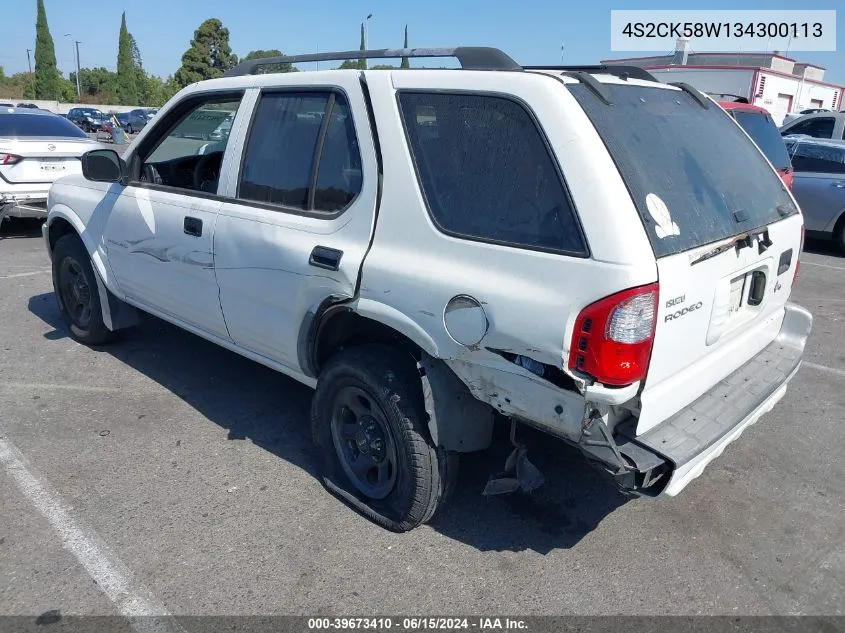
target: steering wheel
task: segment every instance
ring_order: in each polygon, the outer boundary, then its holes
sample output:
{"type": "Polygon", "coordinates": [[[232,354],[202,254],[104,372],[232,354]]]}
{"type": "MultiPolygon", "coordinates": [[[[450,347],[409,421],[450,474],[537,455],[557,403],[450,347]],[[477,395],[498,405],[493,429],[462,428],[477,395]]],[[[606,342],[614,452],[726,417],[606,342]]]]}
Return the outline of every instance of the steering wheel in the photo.
{"type": "Polygon", "coordinates": [[[222,156],[223,152],[218,151],[207,154],[203,154],[197,163],[193,171],[193,184],[195,189],[199,191],[202,190],[202,185],[207,179],[203,178],[204,172],[208,167],[212,160],[219,160],[216,169],[212,170],[213,180],[216,181],[219,176],[219,172],[220,162],[222,162],[222,156]]]}

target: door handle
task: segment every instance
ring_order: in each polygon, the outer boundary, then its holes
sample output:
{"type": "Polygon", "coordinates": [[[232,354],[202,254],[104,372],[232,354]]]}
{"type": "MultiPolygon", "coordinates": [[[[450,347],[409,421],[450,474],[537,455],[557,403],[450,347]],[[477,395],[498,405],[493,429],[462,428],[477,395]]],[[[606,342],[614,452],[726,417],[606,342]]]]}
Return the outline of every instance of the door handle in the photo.
{"type": "Polygon", "coordinates": [[[837,188],[845,188],[845,181],[839,181],[831,183],[831,186],[833,186],[837,188]]]}
{"type": "Polygon", "coordinates": [[[202,220],[194,217],[187,216],[184,218],[183,227],[184,233],[192,236],[199,237],[202,235],[202,220]]]}
{"type": "Polygon", "coordinates": [[[319,245],[312,250],[309,260],[309,265],[329,270],[338,271],[343,252],[339,250],[319,245]]]}

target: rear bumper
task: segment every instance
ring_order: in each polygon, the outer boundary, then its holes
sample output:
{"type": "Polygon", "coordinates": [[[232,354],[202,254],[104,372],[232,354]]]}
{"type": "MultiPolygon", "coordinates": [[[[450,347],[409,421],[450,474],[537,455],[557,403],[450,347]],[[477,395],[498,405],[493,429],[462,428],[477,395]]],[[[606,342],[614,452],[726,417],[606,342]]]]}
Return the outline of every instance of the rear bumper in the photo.
{"type": "Polygon", "coordinates": [[[47,188],[42,191],[18,192],[11,194],[0,194],[0,217],[33,218],[47,218],[47,201],[49,184],[47,188]]]}
{"type": "Polygon", "coordinates": [[[800,367],[804,348],[812,326],[812,316],[806,309],[790,303],[785,306],[785,313],[779,334],[767,347],[736,371],[721,381],[688,406],[660,424],[638,436],[633,434],[634,425],[618,428],[617,443],[631,443],[660,458],[671,468],[670,478],[660,491],[662,495],[674,496],[701,474],[706,466],[723,452],[726,446],[738,438],[744,430],[773,408],[785,393],[787,384],[800,367]]]}

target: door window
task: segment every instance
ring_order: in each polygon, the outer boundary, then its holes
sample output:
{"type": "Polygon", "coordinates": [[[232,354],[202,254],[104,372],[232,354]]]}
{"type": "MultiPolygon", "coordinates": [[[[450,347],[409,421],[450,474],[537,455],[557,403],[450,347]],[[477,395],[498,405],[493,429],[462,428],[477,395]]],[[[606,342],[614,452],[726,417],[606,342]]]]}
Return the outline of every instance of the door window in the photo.
{"type": "Polygon", "coordinates": [[[794,135],[806,135],[818,138],[832,138],[835,121],[833,117],[826,117],[824,118],[815,118],[798,123],[787,130],[784,130],[783,134],[794,135]]]}
{"type": "Polygon", "coordinates": [[[797,141],[787,141],[787,147],[791,156],[793,167],[796,172],[810,172],[836,174],[845,174],[845,147],[837,147],[811,143],[804,143],[797,141]]]}
{"type": "Polygon", "coordinates": [[[246,146],[237,196],[241,199],[299,210],[334,213],[344,210],[362,189],[362,174],[360,153],[348,102],[342,94],[331,92],[281,92],[263,94],[258,104],[246,146]]]}
{"type": "Polygon", "coordinates": [[[228,143],[228,135],[219,138],[213,133],[224,120],[235,115],[242,97],[227,95],[218,97],[209,97],[189,102],[184,108],[178,108],[176,115],[160,122],[156,127],[157,130],[169,131],[162,136],[153,135],[151,141],[139,153],[140,159],[139,181],[185,190],[216,193],[223,156],[228,143]]]}

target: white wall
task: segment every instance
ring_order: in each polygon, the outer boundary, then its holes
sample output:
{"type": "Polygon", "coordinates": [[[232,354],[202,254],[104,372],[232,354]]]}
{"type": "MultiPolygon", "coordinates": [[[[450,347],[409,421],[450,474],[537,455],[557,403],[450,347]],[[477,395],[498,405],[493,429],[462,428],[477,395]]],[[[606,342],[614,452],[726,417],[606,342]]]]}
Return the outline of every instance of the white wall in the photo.
{"type": "Polygon", "coordinates": [[[759,75],[766,78],[762,97],[757,97],[753,103],[771,111],[777,125],[781,125],[784,112],[776,111],[777,94],[788,94],[793,97],[791,111],[796,112],[818,106],[811,103],[811,99],[821,100],[823,108],[831,108],[834,96],[841,90],[835,87],[816,84],[800,78],[785,77],[767,73],[763,70],[759,75]]]}
{"type": "Polygon", "coordinates": [[[66,114],[71,108],[78,107],[85,107],[94,108],[106,112],[127,112],[141,106],[106,105],[102,104],[60,103],[56,101],[40,100],[16,99],[0,99],[0,101],[16,104],[19,103],[32,103],[41,108],[60,114],[66,114]]]}
{"type": "Polygon", "coordinates": [[[753,70],[740,70],[702,69],[696,70],[692,67],[683,69],[648,70],[649,72],[662,82],[685,82],[703,92],[731,94],[748,97],[750,92],[753,70]]]}

